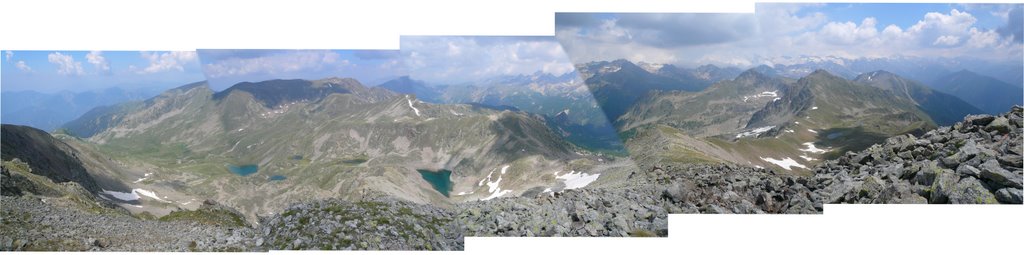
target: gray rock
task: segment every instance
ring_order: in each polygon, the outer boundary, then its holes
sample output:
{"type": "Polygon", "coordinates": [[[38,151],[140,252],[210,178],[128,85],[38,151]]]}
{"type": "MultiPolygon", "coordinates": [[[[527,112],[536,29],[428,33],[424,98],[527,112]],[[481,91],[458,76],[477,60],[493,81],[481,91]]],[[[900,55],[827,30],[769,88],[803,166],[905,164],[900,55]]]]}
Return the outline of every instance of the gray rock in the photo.
{"type": "Polygon", "coordinates": [[[110,246],[110,244],[106,239],[102,238],[97,238],[92,242],[92,246],[93,245],[100,248],[106,248],[110,246]]]}
{"type": "Polygon", "coordinates": [[[967,177],[961,179],[953,189],[948,194],[949,203],[956,204],[994,204],[998,202],[993,194],[988,191],[978,179],[967,177]]]}
{"type": "Polygon", "coordinates": [[[999,190],[995,194],[996,198],[999,202],[1009,204],[1022,204],[1022,190],[1020,189],[1008,188],[1004,188],[999,190]]]}
{"type": "Polygon", "coordinates": [[[959,175],[949,170],[942,170],[931,187],[932,189],[931,196],[928,201],[929,203],[938,204],[943,204],[949,202],[949,195],[953,192],[955,187],[959,180],[959,175]]]}
{"type": "Polygon", "coordinates": [[[969,115],[964,118],[964,122],[968,123],[972,125],[981,126],[985,126],[992,122],[995,118],[995,117],[990,115],[984,114],[980,114],[982,115],[969,115]]]}
{"type": "Polygon", "coordinates": [[[1003,117],[997,117],[992,122],[985,126],[984,131],[996,131],[1002,134],[1009,133],[1011,129],[1008,118],[1003,117]]]}
{"type": "Polygon", "coordinates": [[[1019,176],[1008,171],[1002,168],[996,160],[988,160],[980,166],[980,171],[979,176],[983,179],[1008,187],[1018,188],[1018,189],[1022,188],[1022,180],[1019,176]]]}
{"type": "Polygon", "coordinates": [[[956,170],[957,173],[964,176],[979,177],[980,171],[980,170],[972,166],[964,164],[965,165],[960,165],[956,170]]]}
{"type": "Polygon", "coordinates": [[[1021,157],[1023,156],[1017,155],[1011,155],[1007,154],[1009,155],[1004,155],[997,157],[998,160],[1002,165],[1010,167],[1020,168],[1024,167],[1024,158],[1021,157]]]}
{"type": "Polygon", "coordinates": [[[685,192],[681,186],[682,185],[670,185],[665,189],[663,190],[662,195],[666,198],[675,203],[680,203],[684,201],[685,192]]]}

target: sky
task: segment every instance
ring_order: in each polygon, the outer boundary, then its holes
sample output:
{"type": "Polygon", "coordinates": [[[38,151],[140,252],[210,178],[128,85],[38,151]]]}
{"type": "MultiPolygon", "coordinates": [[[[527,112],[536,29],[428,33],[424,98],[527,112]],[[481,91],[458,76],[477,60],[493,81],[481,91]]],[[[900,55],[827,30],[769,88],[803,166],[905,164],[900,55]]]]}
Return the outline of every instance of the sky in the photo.
{"type": "Polygon", "coordinates": [[[334,77],[353,78],[368,86],[375,86],[388,80],[408,74],[400,58],[399,51],[395,50],[219,50],[201,50],[197,51],[202,65],[202,69],[214,90],[222,90],[241,82],[255,82],[273,79],[302,79],[313,80],[334,77]]]}
{"type": "Polygon", "coordinates": [[[876,58],[897,56],[958,58],[968,57],[997,62],[1020,62],[1022,55],[1022,5],[1017,4],[777,4],[757,4],[754,14],[652,14],[640,13],[618,14],[556,13],[556,36],[576,63],[624,58],[636,62],[667,63],[690,67],[705,64],[733,65],[743,67],[776,63],[787,57],[812,56],[832,56],[848,58],[876,58]]]}
{"type": "Polygon", "coordinates": [[[199,68],[199,62],[195,53],[190,51],[168,52],[108,51],[3,51],[3,58],[0,67],[0,91],[24,91],[28,90],[49,93],[63,91],[77,92],[117,87],[128,89],[154,87],[169,88],[204,80],[205,78],[199,68]]]}
{"type": "Polygon", "coordinates": [[[557,40],[549,36],[402,36],[401,40],[401,51],[412,78],[434,84],[464,84],[504,75],[529,75],[538,72],[547,73],[558,76],[574,70],[572,63],[557,40]]]}

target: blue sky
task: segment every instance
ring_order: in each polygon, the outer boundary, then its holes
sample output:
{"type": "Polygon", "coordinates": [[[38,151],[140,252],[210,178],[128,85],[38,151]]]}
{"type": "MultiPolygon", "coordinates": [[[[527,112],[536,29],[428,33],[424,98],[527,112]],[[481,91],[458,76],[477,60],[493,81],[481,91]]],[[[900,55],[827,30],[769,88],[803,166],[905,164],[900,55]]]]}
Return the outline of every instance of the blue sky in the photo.
{"type": "Polygon", "coordinates": [[[1020,62],[1022,54],[1022,4],[787,4],[765,3],[756,5],[755,14],[654,14],[642,13],[614,14],[560,13],[556,15],[556,36],[576,62],[584,62],[623,58],[631,60],[692,66],[703,64],[716,64],[746,66],[771,63],[782,58],[804,56],[833,56],[850,58],[906,56],[915,57],[942,57],[949,58],[968,57],[1000,62],[1020,62]]]}
{"type": "Polygon", "coordinates": [[[154,87],[168,88],[204,80],[195,52],[150,52],[128,51],[4,51],[0,72],[0,86],[3,91],[21,91],[28,90],[44,92],[73,91],[84,91],[114,87],[131,88],[154,87]]]}
{"type": "Polygon", "coordinates": [[[548,73],[558,76],[574,70],[572,63],[556,39],[549,36],[402,36],[401,41],[401,51],[412,78],[436,84],[464,84],[504,75],[529,75],[537,72],[548,73]]]}
{"type": "Polygon", "coordinates": [[[243,81],[255,82],[273,79],[305,79],[312,80],[333,77],[353,78],[368,86],[374,86],[397,77],[408,74],[400,58],[399,51],[395,50],[204,50],[200,49],[198,53],[203,69],[213,89],[222,90],[243,81]]]}

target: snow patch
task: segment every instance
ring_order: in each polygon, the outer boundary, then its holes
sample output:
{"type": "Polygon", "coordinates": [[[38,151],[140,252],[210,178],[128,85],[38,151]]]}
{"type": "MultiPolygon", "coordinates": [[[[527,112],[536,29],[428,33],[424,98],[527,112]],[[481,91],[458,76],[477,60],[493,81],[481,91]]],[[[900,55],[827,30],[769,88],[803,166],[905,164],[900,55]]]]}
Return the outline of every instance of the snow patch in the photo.
{"type": "Polygon", "coordinates": [[[163,202],[168,202],[165,200],[160,198],[155,192],[143,189],[135,188],[130,193],[114,191],[107,190],[103,189],[102,193],[113,197],[123,201],[134,201],[138,200],[143,196],[147,197],[163,202]]]}
{"type": "Polygon", "coordinates": [[[815,153],[819,154],[824,153],[828,151],[827,149],[822,149],[818,148],[811,142],[805,142],[807,143],[803,143],[803,145],[808,148],[800,149],[798,150],[811,153],[815,153]]]}
{"type": "Polygon", "coordinates": [[[778,96],[777,90],[774,91],[768,91],[762,92],[758,94],[746,96],[743,96],[743,102],[747,102],[750,99],[754,99],[762,97],[774,97],[773,101],[781,99],[778,96]]]}
{"type": "Polygon", "coordinates": [[[480,200],[484,201],[488,200],[502,196],[511,192],[513,190],[502,190],[500,187],[500,182],[502,181],[503,175],[509,167],[509,165],[505,165],[501,170],[501,175],[498,176],[497,180],[492,181],[492,176],[494,169],[490,172],[485,180],[488,187],[488,192],[492,194],[487,197],[480,200]]]}
{"type": "Polygon", "coordinates": [[[153,174],[151,173],[148,173],[144,174],[144,177],[140,178],[133,182],[134,183],[138,183],[146,180],[153,174]]]}
{"type": "Polygon", "coordinates": [[[817,110],[818,108],[819,107],[815,106],[810,109],[812,110],[817,110]]]}
{"type": "Polygon", "coordinates": [[[413,103],[409,96],[410,95],[405,95],[405,97],[407,100],[409,107],[414,110],[414,112],[417,116],[421,116],[420,112],[417,108],[413,106],[413,103]]]}
{"type": "Polygon", "coordinates": [[[784,158],[780,160],[771,158],[761,157],[761,159],[765,161],[779,166],[787,170],[792,170],[792,167],[807,168],[807,167],[803,165],[788,157],[784,158]]]}
{"type": "Polygon", "coordinates": [[[819,133],[817,131],[810,129],[808,129],[808,131],[814,133],[819,133]]]}
{"type": "Polygon", "coordinates": [[[799,157],[807,161],[811,161],[815,160],[814,158],[810,157],[805,154],[804,155],[800,155],[799,157]]]}
{"type": "Polygon", "coordinates": [[[600,174],[588,174],[581,172],[578,173],[572,170],[570,173],[564,175],[558,176],[556,174],[556,179],[561,179],[565,185],[565,189],[575,189],[584,187],[593,182],[597,180],[600,174]]]}
{"type": "Polygon", "coordinates": [[[133,189],[133,193],[151,198],[159,201],[166,202],[166,200],[161,199],[155,192],[147,190],[136,188],[137,189],[133,189]]]}
{"type": "Polygon", "coordinates": [[[119,200],[126,201],[135,201],[139,199],[140,198],[134,191],[130,193],[120,192],[116,191],[112,191],[103,189],[102,193],[113,197],[119,200]]]}
{"type": "Polygon", "coordinates": [[[754,129],[750,131],[743,132],[736,135],[736,138],[749,137],[751,136],[756,137],[763,133],[768,131],[775,127],[776,126],[765,126],[767,127],[762,127],[754,129]]]}

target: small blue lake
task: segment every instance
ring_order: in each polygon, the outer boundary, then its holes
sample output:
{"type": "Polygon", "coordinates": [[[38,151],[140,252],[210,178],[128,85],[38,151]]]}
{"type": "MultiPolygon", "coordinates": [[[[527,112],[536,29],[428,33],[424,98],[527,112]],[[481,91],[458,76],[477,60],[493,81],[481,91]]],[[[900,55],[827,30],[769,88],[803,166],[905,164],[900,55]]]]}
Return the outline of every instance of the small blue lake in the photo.
{"type": "Polygon", "coordinates": [[[430,183],[433,188],[446,197],[448,197],[449,193],[452,189],[453,185],[450,178],[451,174],[451,171],[446,169],[435,171],[424,169],[418,169],[417,171],[420,173],[423,179],[430,183]]]}
{"type": "Polygon", "coordinates": [[[228,165],[228,167],[229,171],[240,176],[248,176],[253,174],[257,172],[258,170],[258,166],[254,164],[249,164],[251,165],[242,165],[238,166],[234,165],[228,165]]]}
{"type": "Polygon", "coordinates": [[[268,178],[269,181],[282,181],[286,179],[286,177],[282,175],[273,175],[268,178]]]}

